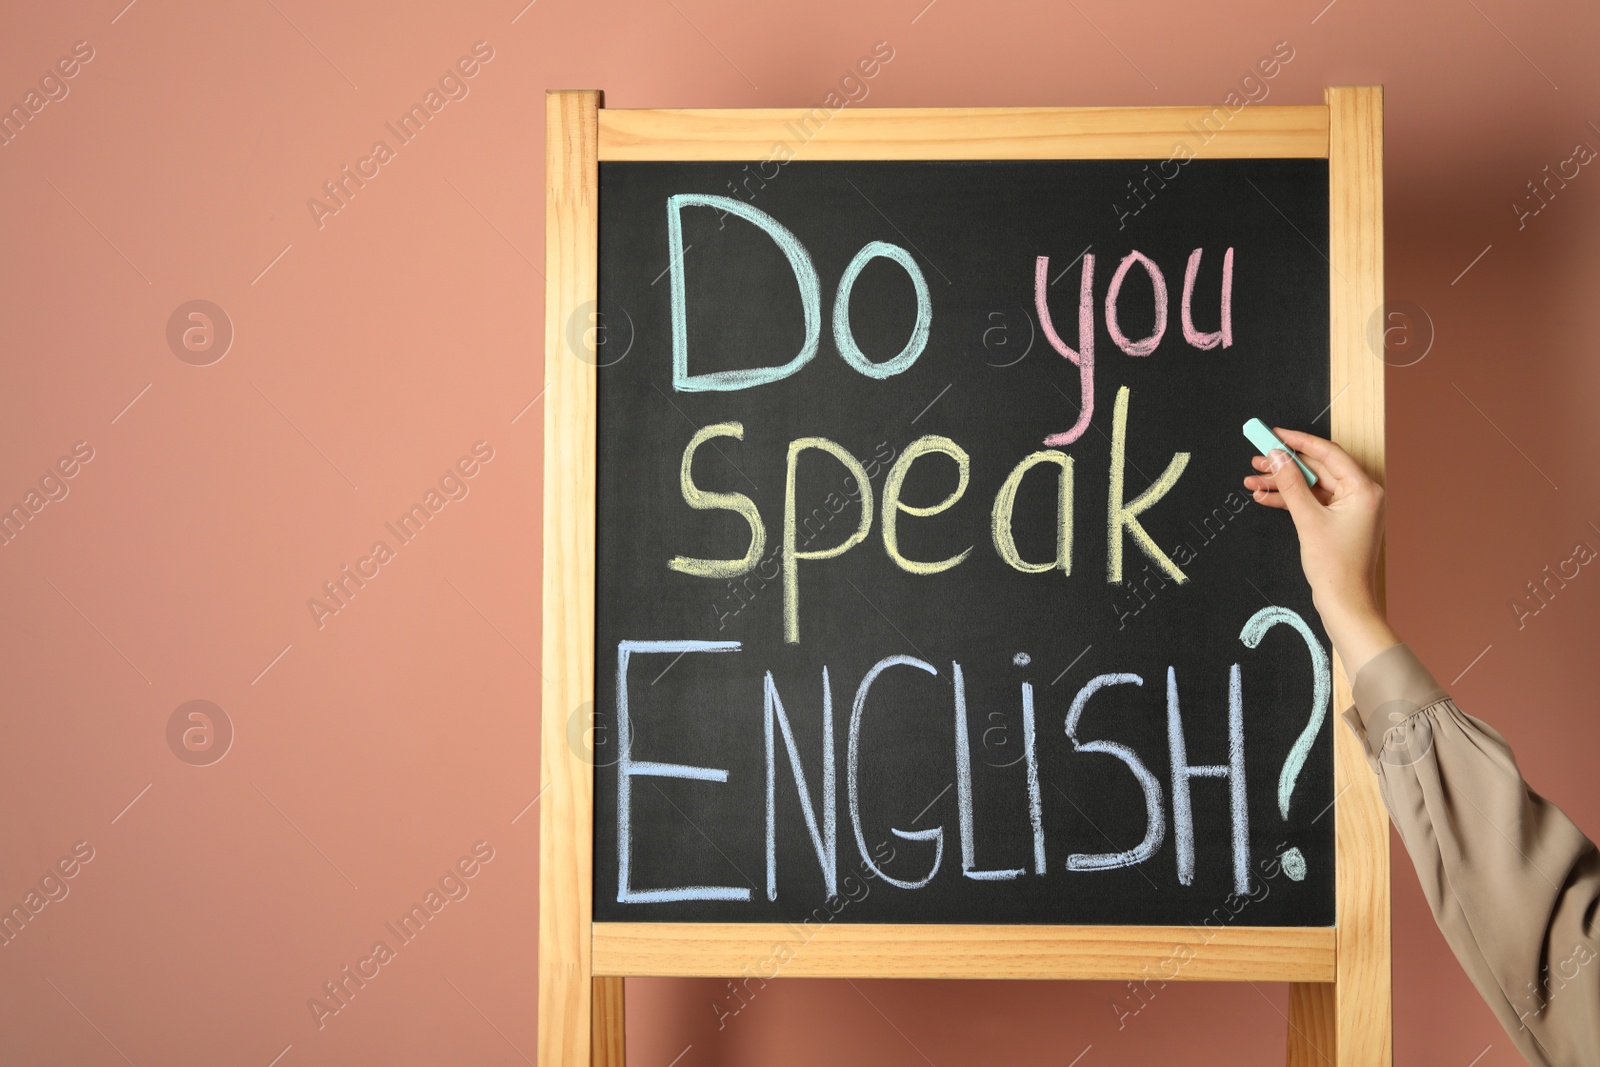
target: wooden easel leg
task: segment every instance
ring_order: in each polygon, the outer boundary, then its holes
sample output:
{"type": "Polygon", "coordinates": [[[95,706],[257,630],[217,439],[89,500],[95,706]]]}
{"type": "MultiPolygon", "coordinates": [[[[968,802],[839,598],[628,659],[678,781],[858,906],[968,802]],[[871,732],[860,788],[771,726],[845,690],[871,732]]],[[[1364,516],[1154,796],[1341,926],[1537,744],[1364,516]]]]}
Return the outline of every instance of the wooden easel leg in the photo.
{"type": "Polygon", "coordinates": [[[620,977],[597,977],[593,979],[592,1012],[591,1067],[625,1067],[625,1034],[624,979],[620,977]]]}
{"type": "Polygon", "coordinates": [[[1290,1067],[1332,1067],[1336,1062],[1336,986],[1331,983],[1292,983],[1290,987],[1286,1064],[1290,1067]]]}
{"type": "MultiPolygon", "coordinates": [[[[1324,94],[1329,111],[1331,386],[1336,397],[1348,391],[1350,398],[1330,411],[1334,438],[1382,484],[1384,477],[1384,362],[1368,346],[1364,327],[1384,299],[1382,160],[1384,151],[1382,87],[1329,87],[1324,94]]],[[[1335,1032],[1330,1067],[1388,1067],[1392,1062],[1389,819],[1364,749],[1353,733],[1336,720],[1333,728],[1336,796],[1336,923],[1338,930],[1335,982],[1316,993],[1298,991],[1291,998],[1303,1019],[1331,1020],[1335,1032]]],[[[1342,664],[1336,678],[1333,710],[1336,715],[1353,702],[1347,673],[1342,664]]],[[[1375,588],[1381,603],[1384,589],[1381,561],[1375,588]]],[[[1289,1062],[1320,1063],[1320,1059],[1293,1060],[1289,1062]]]]}
{"type": "Polygon", "coordinates": [[[567,724],[571,712],[593,701],[595,360],[569,350],[565,325],[595,298],[597,282],[597,90],[559,90],[546,93],[546,298],[544,538],[541,738],[538,1067],[573,1067],[610,1061],[591,1051],[602,991],[616,1006],[615,1017],[620,1020],[621,980],[594,980],[591,966],[593,765],[568,741],[567,724]]]}

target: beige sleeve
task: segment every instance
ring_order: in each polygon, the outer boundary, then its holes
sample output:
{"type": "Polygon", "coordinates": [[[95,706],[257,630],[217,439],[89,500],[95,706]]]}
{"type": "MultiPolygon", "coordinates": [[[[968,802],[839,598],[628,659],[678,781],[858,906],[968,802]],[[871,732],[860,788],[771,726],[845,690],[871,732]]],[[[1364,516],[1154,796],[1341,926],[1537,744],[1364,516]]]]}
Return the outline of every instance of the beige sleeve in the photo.
{"type": "Polygon", "coordinates": [[[1487,724],[1462,712],[1406,645],[1387,648],[1360,669],[1353,686],[1355,705],[1342,716],[1363,743],[1390,814],[1408,851],[1439,927],[1468,975],[1523,1056],[1533,1065],[1598,1064],[1600,1055],[1600,852],[1560,809],[1528,788],[1506,741],[1487,724]]]}

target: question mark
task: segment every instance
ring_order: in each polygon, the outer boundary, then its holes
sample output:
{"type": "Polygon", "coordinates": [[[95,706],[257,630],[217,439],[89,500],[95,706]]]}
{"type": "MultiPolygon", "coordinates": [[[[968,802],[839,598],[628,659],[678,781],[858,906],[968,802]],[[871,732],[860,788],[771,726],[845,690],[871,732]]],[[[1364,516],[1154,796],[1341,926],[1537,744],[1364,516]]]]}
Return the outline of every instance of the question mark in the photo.
{"type": "MultiPolygon", "coordinates": [[[[1249,647],[1256,648],[1270,628],[1284,622],[1299,632],[1311,653],[1314,685],[1310,719],[1290,749],[1280,772],[1278,798],[1281,817],[1287,820],[1294,788],[1320,727],[1326,716],[1331,694],[1331,666],[1328,654],[1301,616],[1287,608],[1272,606],[1257,611],[1244,625],[1239,638],[1249,647]]],[[[1280,856],[1283,871],[1294,881],[1305,879],[1307,868],[1305,858],[1298,848],[1292,847],[1280,856]]]]}

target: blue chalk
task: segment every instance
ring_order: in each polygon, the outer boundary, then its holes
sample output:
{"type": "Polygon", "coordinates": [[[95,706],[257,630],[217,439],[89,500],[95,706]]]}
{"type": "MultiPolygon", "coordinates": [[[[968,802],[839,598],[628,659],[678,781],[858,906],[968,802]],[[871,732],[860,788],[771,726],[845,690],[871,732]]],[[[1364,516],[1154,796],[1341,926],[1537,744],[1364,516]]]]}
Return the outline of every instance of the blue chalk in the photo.
{"type": "Polygon", "coordinates": [[[1258,418],[1252,418],[1243,425],[1243,433],[1264,457],[1274,449],[1281,450],[1291,457],[1299,467],[1309,485],[1315,486],[1318,480],[1316,476],[1289,446],[1258,418]]]}

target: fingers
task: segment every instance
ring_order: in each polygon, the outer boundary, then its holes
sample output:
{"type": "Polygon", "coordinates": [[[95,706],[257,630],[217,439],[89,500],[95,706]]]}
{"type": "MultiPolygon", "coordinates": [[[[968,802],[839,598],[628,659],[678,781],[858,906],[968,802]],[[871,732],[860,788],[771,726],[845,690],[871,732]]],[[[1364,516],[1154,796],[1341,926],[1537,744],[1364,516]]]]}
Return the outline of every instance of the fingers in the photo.
{"type": "Polygon", "coordinates": [[[1253,498],[1257,503],[1280,510],[1287,510],[1287,506],[1278,493],[1274,492],[1267,492],[1259,489],[1253,492],[1253,498]]]}
{"type": "Polygon", "coordinates": [[[1298,431],[1275,427],[1274,431],[1284,442],[1297,451],[1318,461],[1336,479],[1353,478],[1366,479],[1367,475],[1358,463],[1338,445],[1328,440],[1298,431]]]}
{"type": "MultiPolygon", "coordinates": [[[[1243,483],[1245,487],[1253,492],[1259,490],[1275,494],[1280,490],[1276,480],[1272,475],[1263,475],[1259,476],[1247,476],[1243,483]]],[[[1311,491],[1319,503],[1325,506],[1331,503],[1334,498],[1334,491],[1327,487],[1330,483],[1325,479],[1321,479],[1311,491]]]]}
{"type": "Polygon", "coordinates": [[[1304,454],[1300,458],[1317,477],[1319,486],[1323,484],[1338,481],[1324,462],[1308,454],[1304,454]]]}
{"type": "MultiPolygon", "coordinates": [[[[1328,467],[1319,460],[1309,455],[1302,455],[1302,459],[1318,478],[1319,484],[1316,488],[1320,489],[1323,481],[1329,482],[1338,480],[1332,477],[1328,467]]],[[[1270,472],[1271,468],[1269,460],[1264,456],[1257,455],[1251,458],[1251,462],[1255,469],[1262,472],[1270,472]]]]}
{"type": "Polygon", "coordinates": [[[1313,509],[1320,508],[1318,502],[1300,469],[1283,450],[1274,449],[1267,457],[1272,468],[1278,494],[1298,522],[1303,517],[1309,517],[1313,509]]]}

